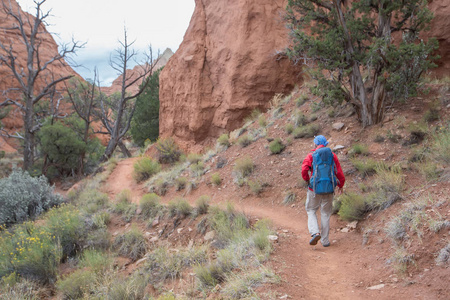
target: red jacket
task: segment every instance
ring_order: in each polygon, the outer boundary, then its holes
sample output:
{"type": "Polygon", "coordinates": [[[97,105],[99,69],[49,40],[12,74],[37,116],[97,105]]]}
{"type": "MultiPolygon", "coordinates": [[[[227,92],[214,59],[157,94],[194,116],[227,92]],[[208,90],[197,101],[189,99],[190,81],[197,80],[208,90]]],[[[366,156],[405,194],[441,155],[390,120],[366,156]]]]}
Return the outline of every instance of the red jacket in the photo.
{"type": "MultiPolygon", "coordinates": [[[[310,178],[310,176],[309,172],[311,171],[312,174],[312,164],[313,160],[312,153],[313,152],[318,149],[324,147],[323,145],[319,145],[316,149],[312,150],[305,158],[302,164],[302,178],[307,182],[309,182],[310,178]]],[[[335,172],[336,176],[339,181],[338,187],[341,188],[344,186],[345,182],[345,177],[343,172],[339,161],[336,154],[334,152],[333,154],[334,162],[336,167],[335,172]]]]}

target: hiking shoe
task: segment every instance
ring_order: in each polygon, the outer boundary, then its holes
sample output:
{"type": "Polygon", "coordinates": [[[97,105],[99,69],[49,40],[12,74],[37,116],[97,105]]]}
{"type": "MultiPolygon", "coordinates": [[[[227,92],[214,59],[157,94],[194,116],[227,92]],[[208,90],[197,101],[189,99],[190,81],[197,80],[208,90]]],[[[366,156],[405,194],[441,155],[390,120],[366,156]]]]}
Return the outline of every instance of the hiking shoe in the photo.
{"type": "Polygon", "coordinates": [[[317,234],[312,235],[312,238],[309,243],[311,245],[316,245],[319,240],[321,239],[320,233],[315,233],[317,234]]]}
{"type": "Polygon", "coordinates": [[[330,246],[330,242],[322,244],[324,248],[325,247],[329,247],[330,246]]]}

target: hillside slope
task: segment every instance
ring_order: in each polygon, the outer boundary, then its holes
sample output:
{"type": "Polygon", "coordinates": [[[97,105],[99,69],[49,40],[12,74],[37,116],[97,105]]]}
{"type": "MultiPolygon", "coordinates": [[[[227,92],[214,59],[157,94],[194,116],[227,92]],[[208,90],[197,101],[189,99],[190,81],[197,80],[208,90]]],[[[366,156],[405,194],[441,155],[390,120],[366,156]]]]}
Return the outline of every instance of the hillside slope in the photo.
{"type": "MultiPolygon", "coordinates": [[[[450,293],[447,285],[449,272],[448,264],[437,265],[437,256],[449,243],[450,189],[448,164],[442,163],[437,164],[437,177],[427,179],[419,169],[425,166],[412,163],[414,154],[430,147],[428,140],[411,143],[415,125],[423,125],[424,112],[439,105],[439,119],[429,123],[428,132],[435,131],[448,126],[448,86],[439,84],[430,86],[432,92],[426,97],[418,97],[408,104],[396,104],[388,110],[388,118],[384,124],[365,129],[361,129],[349,107],[321,108],[305,86],[283,99],[270,110],[231,134],[233,143],[227,150],[211,150],[205,153],[204,174],[197,176],[187,167],[178,175],[195,184],[196,189],[176,191],[173,181],[167,179],[168,191],[163,196],[163,202],[167,203],[182,196],[192,204],[202,195],[210,196],[213,203],[224,205],[229,201],[252,219],[268,218],[272,221],[279,239],[274,245],[274,252],[267,265],[281,277],[281,283],[261,286],[257,291],[262,299],[323,299],[327,298],[344,299],[390,299],[404,297],[426,299],[449,299],[450,293]],[[304,157],[313,147],[312,138],[294,139],[285,129],[287,124],[293,122],[300,110],[329,139],[331,148],[342,144],[343,149],[337,151],[347,178],[346,191],[369,197],[367,190],[371,188],[377,192],[376,181],[379,175],[361,175],[354,166],[357,159],[370,159],[392,166],[399,166],[405,181],[400,194],[402,198],[385,210],[367,212],[358,223],[346,223],[336,215],[332,217],[330,238],[332,242],[331,248],[324,248],[320,245],[313,247],[308,244],[307,220],[304,205],[306,190],[302,185],[300,166],[304,157]],[[388,225],[406,212],[417,212],[409,221],[410,227],[405,232],[406,237],[400,241],[390,238],[388,225]],[[243,157],[250,157],[256,166],[253,173],[242,186],[237,185],[234,169],[237,161],[243,157]],[[271,155],[268,145],[273,138],[280,138],[288,146],[280,155],[271,155]],[[356,142],[369,148],[366,156],[351,156],[356,142]],[[239,144],[238,133],[252,135],[250,145],[242,148],[239,144]],[[223,182],[217,187],[210,183],[212,173],[218,173],[223,182]],[[295,194],[295,201],[283,204],[287,194],[295,194]],[[341,131],[333,130],[333,124],[341,122],[345,125],[341,131]],[[258,194],[250,189],[259,184],[262,189],[258,194]],[[307,99],[306,103],[296,107],[300,99],[307,99]],[[431,225],[438,223],[442,225],[438,228],[431,225]]],[[[138,186],[132,180],[132,160],[122,160],[109,178],[104,188],[113,200],[121,189],[131,189],[135,203],[148,191],[158,191],[154,179],[138,186]]]]}

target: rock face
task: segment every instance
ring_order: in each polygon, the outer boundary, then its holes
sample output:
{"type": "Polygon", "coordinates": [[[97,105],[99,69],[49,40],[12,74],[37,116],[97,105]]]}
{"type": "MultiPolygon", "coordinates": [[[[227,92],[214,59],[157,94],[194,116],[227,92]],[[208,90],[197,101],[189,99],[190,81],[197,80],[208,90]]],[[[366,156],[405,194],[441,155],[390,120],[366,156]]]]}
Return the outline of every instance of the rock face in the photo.
{"type": "MultiPolygon", "coordinates": [[[[8,17],[5,12],[0,2],[0,26],[2,29],[0,32],[0,42],[9,48],[11,44],[17,57],[16,61],[18,72],[22,68],[26,70],[26,63],[27,55],[26,48],[22,41],[18,36],[19,32],[11,28],[15,27],[15,22],[12,17],[8,17]]],[[[20,86],[15,78],[14,78],[10,69],[4,65],[0,64],[0,103],[4,100],[6,95],[14,99],[21,99],[17,91],[13,91],[20,86]]],[[[39,51],[40,53],[41,64],[46,62],[58,54],[58,46],[49,32],[48,32],[43,25],[40,29],[39,40],[35,43],[40,45],[39,51]]],[[[12,110],[6,118],[2,120],[5,129],[14,132],[21,129],[23,125],[23,120],[20,111],[14,106],[10,106],[12,110]]],[[[59,63],[54,63],[49,68],[55,79],[69,75],[79,76],[73,69],[66,65],[59,63]]],[[[11,139],[5,140],[0,137],[0,150],[11,151],[15,150],[15,141],[11,139]]],[[[22,11],[16,1],[12,0],[10,3],[14,12],[19,12],[25,22],[28,17],[33,24],[34,17],[27,13],[22,11]]],[[[50,72],[42,72],[37,79],[37,84],[35,90],[36,94],[44,85],[46,80],[50,79],[50,72]]],[[[0,55],[4,55],[4,51],[0,51],[0,55]]],[[[7,0],[5,3],[9,3],[7,0]]],[[[62,87],[61,83],[59,86],[62,87]]]]}
{"type": "MultiPolygon", "coordinates": [[[[168,47],[159,57],[157,64],[153,67],[155,71],[166,65],[170,58],[174,55],[173,51],[168,47]]],[[[110,87],[102,87],[102,91],[107,95],[110,95],[117,92],[121,92],[121,86],[122,76],[120,76],[116,79],[115,79],[110,87]]],[[[140,66],[138,65],[132,69],[127,71],[128,76],[129,74],[130,81],[134,80],[138,75],[140,71],[140,66]]],[[[135,84],[128,89],[128,93],[136,93],[141,83],[140,81],[135,84]]]]}
{"type": "Polygon", "coordinates": [[[160,136],[173,136],[183,148],[194,150],[192,146],[208,143],[217,138],[221,133],[230,131],[240,126],[243,118],[256,108],[268,108],[270,99],[277,93],[286,93],[292,90],[295,85],[301,82],[298,67],[293,67],[287,57],[276,54],[288,45],[288,32],[282,17],[287,2],[283,0],[232,0],[228,1],[196,0],[196,7],[183,41],[176,53],[170,60],[160,75],[160,136]]]}
{"type": "Polygon", "coordinates": [[[431,23],[431,30],[425,34],[428,37],[434,37],[438,40],[439,44],[439,48],[437,53],[441,58],[437,61],[438,68],[432,71],[439,77],[444,76],[449,76],[450,72],[450,4],[450,0],[434,0],[429,2],[429,9],[434,13],[434,17],[431,23]]]}
{"type": "MultiPolygon", "coordinates": [[[[173,136],[184,149],[196,150],[192,146],[214,141],[221,133],[230,131],[240,126],[243,118],[256,108],[267,108],[269,100],[277,93],[289,92],[295,84],[300,83],[302,79],[298,77],[299,69],[292,66],[285,57],[277,56],[277,50],[283,50],[289,41],[282,17],[287,2],[282,0],[232,0],[224,2],[208,0],[196,0],[196,7],[182,44],[160,75],[160,136],[173,136]]],[[[435,15],[431,25],[431,31],[424,34],[424,38],[432,36],[436,37],[440,43],[438,68],[432,71],[439,76],[450,74],[450,0],[434,0],[428,5],[435,15]]]]}

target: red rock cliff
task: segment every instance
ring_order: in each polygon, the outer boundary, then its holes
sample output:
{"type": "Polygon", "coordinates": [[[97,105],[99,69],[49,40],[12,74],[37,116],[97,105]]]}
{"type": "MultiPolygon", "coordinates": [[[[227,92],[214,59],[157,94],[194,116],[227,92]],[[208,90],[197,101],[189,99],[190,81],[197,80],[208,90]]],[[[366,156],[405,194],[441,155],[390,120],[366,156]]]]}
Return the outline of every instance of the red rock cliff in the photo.
{"type": "MultiPolygon", "coordinates": [[[[22,68],[26,69],[26,65],[27,55],[26,48],[19,36],[19,31],[12,29],[15,25],[15,20],[7,16],[3,8],[3,4],[0,3],[0,42],[9,48],[11,44],[17,57],[16,62],[18,66],[17,71],[22,68]]],[[[41,64],[48,61],[58,53],[58,46],[50,33],[41,25],[38,44],[40,42],[40,54],[41,64]]],[[[13,95],[13,89],[20,86],[12,74],[11,70],[7,67],[0,64],[0,103],[4,100],[5,93],[11,97],[20,100],[20,96],[13,95]]],[[[23,125],[22,116],[20,112],[15,106],[11,106],[12,110],[6,118],[2,120],[4,127],[12,133],[21,129],[23,125]]],[[[59,63],[54,63],[49,68],[55,79],[69,75],[79,76],[73,69],[66,65],[59,63]]],[[[23,16],[23,20],[27,20],[27,17],[34,21],[34,17],[27,13],[22,11],[20,7],[16,1],[12,0],[10,3],[14,12],[18,12],[23,16]]],[[[50,80],[50,72],[40,73],[35,91],[39,91],[44,85],[46,80],[50,80]]],[[[15,140],[5,140],[0,137],[0,150],[15,151],[11,144],[15,140]]],[[[4,1],[9,4],[10,1],[4,1]]],[[[2,51],[0,55],[4,54],[2,51]]]]}
{"type": "Polygon", "coordinates": [[[439,43],[439,48],[437,52],[441,57],[437,63],[438,67],[432,72],[440,77],[443,76],[450,76],[450,0],[429,0],[429,6],[430,10],[434,13],[434,17],[431,23],[431,29],[429,32],[425,32],[424,35],[428,37],[436,37],[439,43]]]}
{"type": "Polygon", "coordinates": [[[285,0],[232,0],[226,1],[196,0],[196,7],[183,41],[175,55],[170,59],[160,76],[160,135],[165,136],[173,136],[183,148],[190,148],[194,145],[203,144],[215,139],[222,133],[239,127],[243,118],[256,108],[267,108],[270,99],[277,93],[287,93],[302,80],[298,76],[300,70],[293,67],[287,58],[277,56],[277,51],[285,48],[288,43],[288,33],[281,15],[286,7],[285,0]]]}

